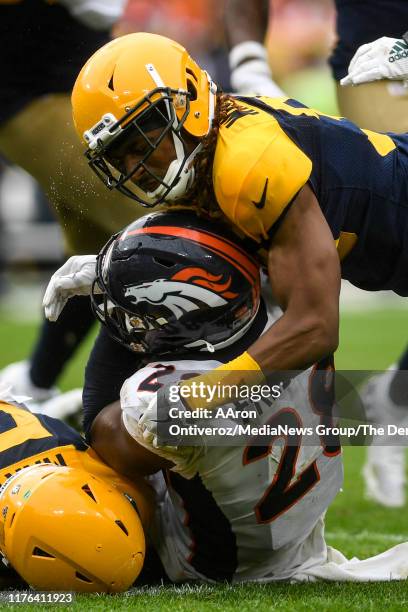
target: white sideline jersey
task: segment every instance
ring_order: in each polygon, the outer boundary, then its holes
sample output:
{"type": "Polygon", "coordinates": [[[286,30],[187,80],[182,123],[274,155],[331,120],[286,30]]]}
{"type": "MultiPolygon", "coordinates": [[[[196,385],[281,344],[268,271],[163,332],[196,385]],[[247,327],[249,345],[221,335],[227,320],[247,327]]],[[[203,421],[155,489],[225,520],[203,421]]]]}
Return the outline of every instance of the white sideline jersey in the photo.
{"type": "Polygon", "coordinates": [[[188,580],[269,581],[288,579],[326,562],[328,554],[324,538],[323,515],[343,484],[341,449],[331,441],[331,446],[315,432],[315,427],[326,420],[313,411],[311,385],[314,370],[307,371],[296,377],[278,399],[261,401],[258,405],[262,410],[261,424],[282,425],[298,428],[306,424],[313,429],[313,434],[291,436],[272,436],[264,446],[251,445],[250,440],[238,444],[231,438],[230,446],[179,447],[168,452],[150,446],[137,432],[136,422],[143,412],[140,400],[141,394],[154,394],[162,384],[178,381],[183,372],[211,370],[220,365],[218,361],[163,361],[147,366],[128,379],[123,386],[121,396],[123,421],[129,433],[150,450],[170,459],[176,464],[164,477],[157,475],[151,479],[159,496],[152,538],[169,578],[175,582],[188,580]]]}

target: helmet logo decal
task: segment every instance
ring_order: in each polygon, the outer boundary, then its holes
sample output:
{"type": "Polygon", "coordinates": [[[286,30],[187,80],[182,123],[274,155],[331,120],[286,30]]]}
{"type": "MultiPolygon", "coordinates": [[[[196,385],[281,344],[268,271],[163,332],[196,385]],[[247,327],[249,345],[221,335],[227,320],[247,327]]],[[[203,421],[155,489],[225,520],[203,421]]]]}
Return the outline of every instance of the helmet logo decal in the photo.
{"type": "Polygon", "coordinates": [[[125,293],[125,297],[131,297],[133,302],[139,305],[144,302],[151,305],[158,305],[163,306],[169,310],[179,320],[185,313],[197,310],[204,304],[212,308],[227,305],[227,300],[217,291],[211,290],[198,285],[185,282],[180,282],[175,280],[157,279],[156,281],[141,284],[137,286],[131,286],[126,288],[125,293]]]}

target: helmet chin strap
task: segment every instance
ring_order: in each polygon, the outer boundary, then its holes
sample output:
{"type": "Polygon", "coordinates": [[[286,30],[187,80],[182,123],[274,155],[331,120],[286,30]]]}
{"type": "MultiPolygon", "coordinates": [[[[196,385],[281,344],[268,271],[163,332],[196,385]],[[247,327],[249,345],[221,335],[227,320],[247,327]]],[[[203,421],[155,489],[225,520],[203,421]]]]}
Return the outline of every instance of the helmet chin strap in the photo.
{"type": "MultiPolygon", "coordinates": [[[[174,129],[172,135],[176,156],[171,162],[163,179],[163,184],[159,185],[153,192],[146,192],[147,197],[152,200],[162,197],[168,189],[164,185],[171,185],[179,173],[178,180],[167,193],[166,199],[176,200],[182,197],[191,186],[194,180],[194,169],[192,163],[195,157],[202,147],[201,143],[186,157],[183,143],[176,133],[178,127],[178,120],[176,114],[172,126],[174,129]]],[[[208,131],[210,130],[214,116],[215,102],[215,96],[217,87],[207,72],[205,71],[209,84],[209,118],[208,131]]],[[[157,87],[165,87],[164,83],[153,64],[146,64],[146,68],[157,87]]],[[[170,118],[169,100],[165,100],[167,111],[170,118]]]]}
{"type": "MultiPolygon", "coordinates": [[[[171,162],[164,178],[163,182],[168,185],[174,181],[181,166],[184,166],[177,181],[172,188],[168,191],[166,199],[176,200],[182,197],[190,188],[194,180],[194,169],[192,163],[196,155],[202,148],[201,142],[185,160],[183,147],[183,155],[181,160],[176,148],[177,158],[171,162]]],[[[147,192],[147,196],[152,199],[160,197],[165,194],[166,188],[164,185],[159,185],[155,191],[151,192],[147,192]]],[[[173,133],[173,141],[176,137],[173,133]]]]}

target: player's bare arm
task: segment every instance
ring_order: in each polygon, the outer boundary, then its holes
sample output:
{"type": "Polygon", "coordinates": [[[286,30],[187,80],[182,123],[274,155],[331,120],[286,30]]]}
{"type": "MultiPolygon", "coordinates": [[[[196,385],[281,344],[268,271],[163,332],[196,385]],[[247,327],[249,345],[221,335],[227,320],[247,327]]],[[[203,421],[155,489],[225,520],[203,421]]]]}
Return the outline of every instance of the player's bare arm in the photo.
{"type": "Polygon", "coordinates": [[[142,447],[138,442],[129,435],[123,423],[120,402],[118,401],[104,408],[97,416],[92,424],[91,435],[92,447],[107,464],[121,474],[133,480],[145,475],[151,474],[165,468],[171,468],[173,464],[142,447]]]}
{"type": "Polygon", "coordinates": [[[309,366],[336,350],[338,343],[339,315],[340,269],[339,259],[331,232],[325,220],[315,196],[307,184],[302,188],[272,242],[268,256],[268,270],[273,292],[284,311],[282,318],[265,333],[257,341],[248,351],[265,373],[275,369],[297,369],[309,366]]]}
{"type": "Polygon", "coordinates": [[[231,84],[234,90],[241,93],[251,92],[258,95],[268,95],[274,97],[286,97],[286,95],[273,80],[272,74],[267,51],[264,45],[269,21],[270,9],[268,0],[253,0],[249,2],[242,0],[227,0],[225,8],[225,28],[229,50],[229,61],[231,72],[231,84]]]}
{"type": "Polygon", "coordinates": [[[268,20],[269,0],[256,0],[249,2],[238,0],[228,0],[225,9],[225,25],[229,46],[230,48],[241,43],[249,40],[256,41],[263,43],[266,33],[268,20]]]}

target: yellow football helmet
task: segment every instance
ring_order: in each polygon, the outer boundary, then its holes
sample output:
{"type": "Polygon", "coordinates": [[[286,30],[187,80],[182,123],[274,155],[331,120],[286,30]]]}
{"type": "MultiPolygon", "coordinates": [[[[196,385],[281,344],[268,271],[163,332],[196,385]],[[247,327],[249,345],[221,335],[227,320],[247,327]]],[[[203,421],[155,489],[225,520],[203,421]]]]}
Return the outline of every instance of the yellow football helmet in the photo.
{"type": "Polygon", "coordinates": [[[110,189],[115,188],[146,206],[151,207],[165,200],[174,201],[184,195],[191,185],[194,178],[192,162],[201,145],[199,140],[210,131],[214,114],[216,87],[207,73],[199,67],[182,46],[166,37],[147,33],[135,33],[118,38],[101,48],[90,58],[81,71],[75,83],[72,95],[73,117],[78,134],[88,147],[86,154],[90,166],[110,189]],[[150,157],[163,141],[167,135],[171,136],[174,153],[165,170],[159,171],[151,165],[150,157]],[[135,150],[138,160],[129,172],[124,166],[122,157],[130,149],[135,150]],[[190,135],[190,145],[186,146],[186,134],[190,135]]]}
{"type": "Polygon", "coordinates": [[[132,499],[127,497],[112,486],[82,469],[45,464],[40,464],[26,468],[9,478],[0,490],[0,550],[4,557],[30,586],[40,590],[99,592],[120,592],[130,587],[141,571],[144,562],[145,544],[143,529],[132,499]]]}

